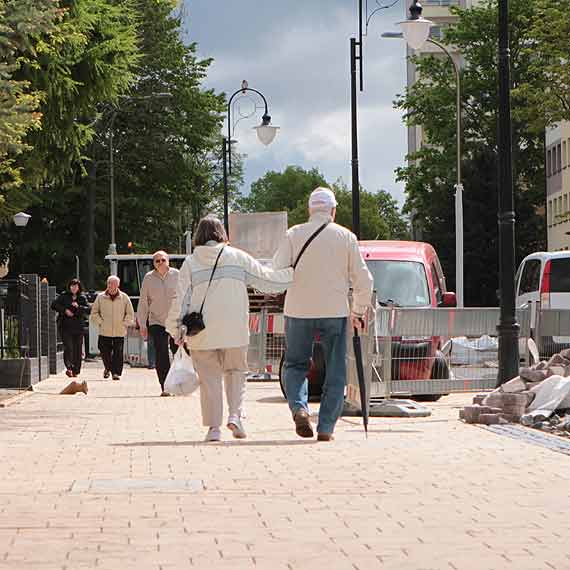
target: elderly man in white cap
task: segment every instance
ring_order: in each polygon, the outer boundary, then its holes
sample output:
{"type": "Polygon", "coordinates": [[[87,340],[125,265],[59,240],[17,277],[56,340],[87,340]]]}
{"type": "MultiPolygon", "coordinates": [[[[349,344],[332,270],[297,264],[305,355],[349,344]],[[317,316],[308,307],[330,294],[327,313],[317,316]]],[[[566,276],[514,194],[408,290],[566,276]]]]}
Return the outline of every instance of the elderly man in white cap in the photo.
{"type": "Polygon", "coordinates": [[[309,421],[307,372],[309,367],[314,337],[318,334],[325,353],[326,371],[322,393],[317,432],[318,441],[331,441],[336,423],[343,409],[346,378],[346,337],[349,318],[351,326],[361,328],[363,316],[371,302],[373,279],[360,253],[356,236],[346,228],[334,223],[337,201],[331,189],[319,187],[311,193],[308,204],[310,217],[307,223],[290,228],[273,259],[274,269],[294,266],[294,283],[288,290],[284,306],[286,342],[284,373],[284,383],[297,434],[302,437],[313,437],[313,430],[309,421]],[[349,307],[348,296],[350,287],[353,291],[352,313],[349,307]]]}

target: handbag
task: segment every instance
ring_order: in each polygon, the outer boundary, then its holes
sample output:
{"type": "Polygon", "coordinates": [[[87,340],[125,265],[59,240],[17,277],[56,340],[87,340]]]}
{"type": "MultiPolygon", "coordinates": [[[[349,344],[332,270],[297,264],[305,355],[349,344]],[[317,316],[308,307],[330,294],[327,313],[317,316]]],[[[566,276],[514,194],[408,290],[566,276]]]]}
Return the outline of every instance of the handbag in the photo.
{"type": "Polygon", "coordinates": [[[182,318],[182,325],[186,327],[186,336],[195,336],[203,330],[205,329],[205,324],[203,318],[203,310],[207,294],[220,258],[225,246],[221,248],[215,261],[205,294],[199,311],[195,311],[187,314],[182,318]]]}
{"type": "Polygon", "coordinates": [[[183,346],[180,346],[175,355],[171,366],[165,380],[164,390],[171,394],[181,396],[187,396],[193,393],[199,387],[199,379],[192,360],[191,356],[187,354],[183,346]]]}

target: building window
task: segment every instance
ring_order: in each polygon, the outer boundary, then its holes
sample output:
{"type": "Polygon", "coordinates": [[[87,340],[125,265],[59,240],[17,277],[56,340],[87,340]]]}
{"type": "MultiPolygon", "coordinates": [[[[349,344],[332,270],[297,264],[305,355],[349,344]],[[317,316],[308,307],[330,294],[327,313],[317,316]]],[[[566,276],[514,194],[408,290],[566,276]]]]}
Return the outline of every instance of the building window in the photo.
{"type": "Polygon", "coordinates": [[[568,195],[566,194],[564,194],[563,203],[563,212],[562,212],[564,215],[567,214],[568,210],[568,195]]]}
{"type": "Polygon", "coordinates": [[[429,31],[429,37],[432,38],[437,39],[441,39],[443,36],[443,31],[441,26],[431,26],[431,27],[429,31]]]}
{"type": "Polygon", "coordinates": [[[549,200],[548,202],[547,221],[548,225],[551,226],[552,224],[552,200],[549,200]]]}
{"type": "Polygon", "coordinates": [[[566,141],[563,141],[562,146],[562,168],[566,168],[567,166],[567,145],[566,141]]]}
{"type": "Polygon", "coordinates": [[[560,172],[561,170],[561,166],[562,162],[561,157],[561,144],[558,144],[557,147],[557,172],[560,172]]]}
{"type": "Polygon", "coordinates": [[[547,177],[550,177],[552,175],[551,162],[552,154],[551,150],[548,150],[547,152],[546,169],[546,173],[547,177]]]}

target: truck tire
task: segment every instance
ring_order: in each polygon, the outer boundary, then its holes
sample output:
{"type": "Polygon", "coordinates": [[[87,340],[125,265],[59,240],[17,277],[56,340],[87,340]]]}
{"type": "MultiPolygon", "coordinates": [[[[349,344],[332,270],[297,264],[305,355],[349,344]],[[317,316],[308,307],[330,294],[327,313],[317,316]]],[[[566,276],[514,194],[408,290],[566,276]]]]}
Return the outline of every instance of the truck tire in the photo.
{"type": "MultiPolygon", "coordinates": [[[[307,373],[308,385],[308,390],[309,400],[314,401],[319,401],[322,393],[322,387],[324,383],[325,375],[325,360],[324,351],[320,342],[317,341],[313,343],[313,350],[309,369],[307,373]]],[[[285,355],[283,352],[280,363],[279,370],[279,381],[282,394],[286,399],[286,393],[283,375],[283,371],[285,355]]]]}
{"type": "MultiPolygon", "coordinates": [[[[442,352],[438,350],[435,357],[430,376],[432,380],[448,380],[450,377],[450,372],[448,364],[442,352]]],[[[427,394],[423,395],[412,396],[415,401],[431,402],[437,402],[442,396],[448,394],[427,394]]]]}

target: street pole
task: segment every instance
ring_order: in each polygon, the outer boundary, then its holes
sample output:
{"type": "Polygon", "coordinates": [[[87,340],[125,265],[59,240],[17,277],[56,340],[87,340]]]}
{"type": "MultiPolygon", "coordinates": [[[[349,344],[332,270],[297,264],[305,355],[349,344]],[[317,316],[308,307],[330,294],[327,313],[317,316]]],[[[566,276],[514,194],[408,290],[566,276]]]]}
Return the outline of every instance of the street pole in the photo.
{"type": "MultiPolygon", "coordinates": [[[[236,125],[232,123],[231,114],[232,103],[237,94],[245,95],[248,93],[256,94],[262,99],[264,106],[264,111],[261,125],[256,127],[258,139],[264,144],[267,145],[271,143],[275,137],[278,127],[270,126],[271,118],[268,113],[268,105],[266,97],[259,90],[249,87],[247,81],[244,80],[240,89],[236,90],[227,101],[227,138],[223,138],[223,152],[222,150],[223,168],[224,200],[224,225],[226,232],[229,238],[229,232],[228,177],[232,175],[232,156],[231,152],[232,136],[232,130],[236,125]]],[[[253,111],[248,117],[253,115],[258,106],[256,106],[253,111]]],[[[240,119],[245,117],[241,115],[240,119]]]]}
{"type": "Polygon", "coordinates": [[[360,238],[360,196],[359,173],[358,148],[357,119],[357,71],[356,38],[350,38],[350,58],[351,80],[351,137],[352,157],[351,161],[352,169],[352,230],[358,240],[360,238]]]}
{"type": "Polygon", "coordinates": [[[463,240],[464,236],[463,219],[463,191],[461,166],[462,148],[461,140],[462,134],[461,109],[461,91],[460,68],[447,48],[436,40],[432,38],[428,38],[427,42],[435,45],[445,52],[452,64],[455,73],[456,83],[456,170],[455,201],[455,219],[456,265],[456,285],[457,305],[460,309],[464,307],[464,245],[463,240]]]}
{"type": "Polygon", "coordinates": [[[108,254],[115,255],[117,252],[115,237],[115,200],[114,177],[114,147],[113,149],[114,136],[113,132],[116,113],[114,113],[110,123],[109,146],[109,165],[110,187],[110,205],[111,227],[111,239],[108,250],[108,254]]]}
{"type": "Polygon", "coordinates": [[[508,0],[499,0],[499,40],[498,63],[499,83],[498,150],[499,172],[499,213],[498,217],[499,231],[499,278],[500,300],[500,321],[498,327],[498,357],[499,361],[497,385],[499,386],[518,375],[519,367],[519,348],[518,343],[520,327],[516,320],[515,299],[515,220],[512,166],[512,149],[510,95],[509,11],[508,0]]]}
{"type": "Polygon", "coordinates": [[[223,144],[222,156],[223,168],[223,172],[224,206],[224,225],[227,237],[229,237],[229,215],[228,192],[228,158],[227,153],[228,141],[231,139],[227,139],[224,136],[222,140],[223,144]]]}

